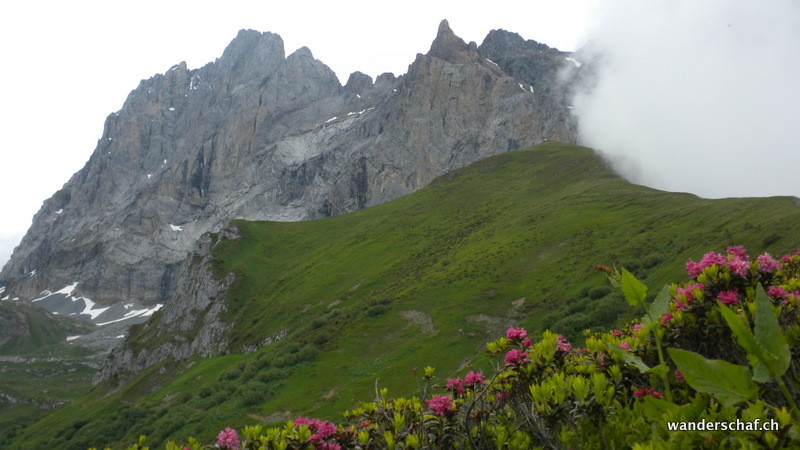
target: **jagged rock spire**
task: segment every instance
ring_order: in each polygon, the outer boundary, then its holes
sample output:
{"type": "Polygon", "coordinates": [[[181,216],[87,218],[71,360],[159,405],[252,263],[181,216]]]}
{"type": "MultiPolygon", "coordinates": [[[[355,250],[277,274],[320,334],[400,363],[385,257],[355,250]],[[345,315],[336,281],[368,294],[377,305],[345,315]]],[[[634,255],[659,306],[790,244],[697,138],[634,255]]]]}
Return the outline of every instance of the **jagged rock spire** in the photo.
{"type": "Polygon", "coordinates": [[[428,55],[440,58],[449,62],[460,63],[466,62],[472,56],[476,56],[475,45],[469,45],[456,35],[450,27],[446,19],[441,21],[438,30],[437,35],[431,46],[428,55]]]}

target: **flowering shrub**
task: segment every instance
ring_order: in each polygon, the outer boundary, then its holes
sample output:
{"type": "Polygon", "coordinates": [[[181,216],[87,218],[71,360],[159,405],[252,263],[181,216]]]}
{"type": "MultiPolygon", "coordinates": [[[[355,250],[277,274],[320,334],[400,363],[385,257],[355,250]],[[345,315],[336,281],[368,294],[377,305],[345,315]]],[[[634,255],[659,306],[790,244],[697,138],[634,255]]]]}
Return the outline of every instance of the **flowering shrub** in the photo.
{"type": "MultiPolygon", "coordinates": [[[[277,428],[245,427],[242,431],[243,441],[231,428],[220,432],[216,448],[270,449],[303,448],[329,449],[348,448],[528,448],[535,447],[646,448],[800,447],[800,413],[796,400],[800,395],[800,323],[800,251],[777,260],[767,253],[751,260],[744,247],[729,247],[725,253],[707,253],[697,262],[689,261],[685,266],[690,279],[686,284],[665,286],[652,302],[646,303],[647,288],[623,268],[619,271],[599,265],[632,306],[642,306],[645,316],[621,329],[602,333],[586,333],[584,348],[571,344],[561,335],[545,331],[535,343],[526,330],[518,327],[508,329],[505,336],[486,345],[495,362],[493,377],[472,370],[462,377],[447,378],[442,394],[430,394],[436,387],[433,367],[425,367],[422,397],[392,398],[384,388],[375,399],[343,414],[347,422],[339,424],[301,417],[277,428]],[[669,431],[667,422],[733,422],[740,421],[776,422],[779,426],[770,430],[669,431]]],[[[192,439],[185,447],[169,442],[168,449],[202,448],[192,439]]]]}

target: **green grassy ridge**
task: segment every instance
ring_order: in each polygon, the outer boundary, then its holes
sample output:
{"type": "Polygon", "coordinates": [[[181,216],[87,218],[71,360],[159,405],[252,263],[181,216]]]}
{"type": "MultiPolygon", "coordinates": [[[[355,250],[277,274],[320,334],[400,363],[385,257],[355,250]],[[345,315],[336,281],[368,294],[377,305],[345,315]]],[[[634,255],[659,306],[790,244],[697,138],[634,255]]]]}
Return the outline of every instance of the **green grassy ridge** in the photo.
{"type": "MultiPolygon", "coordinates": [[[[235,222],[243,236],[215,247],[215,265],[220,275],[233,271],[237,278],[226,296],[228,311],[225,319],[235,324],[229,337],[234,354],[160,365],[144,371],[122,387],[102,384],[2,443],[7,447],[54,446],[66,448],[127,442],[141,433],[152,435],[152,443],[193,434],[205,440],[222,427],[273,421],[301,414],[334,419],[357,401],[372,398],[376,380],[396,395],[414,394],[416,387],[412,370],[433,364],[442,377],[483,364],[482,345],[513,323],[538,332],[550,328],[578,341],[584,328],[606,329],[634,316],[622,299],[608,289],[605,277],[593,269],[593,264],[624,265],[646,281],[653,291],[669,280],[682,279],[684,261],[731,244],[743,244],[753,252],[781,253],[800,245],[800,209],[789,198],[705,200],[689,194],[663,192],[627,183],[611,172],[590,149],[550,141],[527,150],[511,152],[483,160],[437,179],[428,187],[397,200],[349,214],[307,222],[235,222]],[[285,339],[247,355],[238,351],[283,331],[285,339]]],[[[136,344],[145,349],[151,343],[143,326],[136,344]]]]}

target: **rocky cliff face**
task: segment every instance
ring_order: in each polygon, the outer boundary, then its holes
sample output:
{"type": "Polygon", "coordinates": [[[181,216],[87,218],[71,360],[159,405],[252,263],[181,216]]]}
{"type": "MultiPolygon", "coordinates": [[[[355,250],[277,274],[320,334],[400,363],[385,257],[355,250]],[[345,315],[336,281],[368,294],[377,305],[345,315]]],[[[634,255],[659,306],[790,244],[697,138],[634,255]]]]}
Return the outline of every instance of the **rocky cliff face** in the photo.
{"type": "Polygon", "coordinates": [[[0,275],[0,286],[6,286],[10,297],[33,298],[44,290],[54,291],[77,282],[76,292],[102,305],[134,301],[145,306],[167,301],[178,292],[181,274],[187,274],[187,255],[204,232],[221,230],[231,219],[270,220],[303,220],[338,214],[384,202],[423,187],[437,176],[487,156],[536,144],[547,139],[575,142],[575,130],[554,75],[566,64],[565,54],[500,30],[491,33],[480,47],[456,37],[444,21],[428,54],[419,54],[404,76],[385,74],[374,81],[364,74],[354,72],[343,87],[333,72],[304,47],[285,57],[282,39],[274,34],[242,30],[217,61],[192,71],[182,64],[142,82],[129,96],[121,110],[107,117],[102,137],[89,161],[37,213],[32,226],[0,275]]]}
{"type": "Polygon", "coordinates": [[[197,243],[181,275],[177,293],[155,320],[130,328],[130,335],[123,345],[116,347],[108,356],[95,376],[95,380],[107,379],[125,372],[136,372],[169,358],[183,360],[194,355],[209,356],[221,353],[228,348],[226,335],[230,325],[220,319],[226,308],[226,303],[222,297],[233,280],[233,273],[221,279],[214,276],[211,253],[213,246],[221,239],[229,239],[237,237],[235,229],[226,229],[215,235],[205,234],[197,243]]]}

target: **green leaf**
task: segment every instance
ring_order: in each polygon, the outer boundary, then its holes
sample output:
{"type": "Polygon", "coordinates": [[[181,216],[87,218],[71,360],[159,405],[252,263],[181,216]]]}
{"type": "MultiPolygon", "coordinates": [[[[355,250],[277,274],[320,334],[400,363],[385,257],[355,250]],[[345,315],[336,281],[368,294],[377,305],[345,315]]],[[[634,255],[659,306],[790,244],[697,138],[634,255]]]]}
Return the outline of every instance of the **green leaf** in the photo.
{"type": "Polygon", "coordinates": [[[708,393],[718,400],[723,406],[731,406],[737,403],[749,400],[757,394],[758,387],[752,380],[750,370],[746,367],[733,364],[720,360],[709,360],[696,353],[674,348],[669,348],[668,352],[689,385],[699,392],[708,393]]]}
{"type": "Polygon", "coordinates": [[[748,358],[752,366],[755,368],[758,362],[765,358],[766,354],[763,348],[757,342],[747,322],[741,318],[727,306],[718,301],[717,302],[718,307],[723,317],[736,338],[740,346],[744,348],[748,355],[748,358]]]}
{"type": "Polygon", "coordinates": [[[643,301],[646,295],[647,287],[634,276],[624,268],[622,268],[620,280],[621,282],[621,289],[628,304],[634,306],[641,304],[643,305],[643,301]]]}
{"type": "Polygon", "coordinates": [[[651,373],[659,377],[665,377],[669,372],[669,367],[664,364],[660,364],[648,369],[647,372],[651,373]]]}
{"type": "Polygon", "coordinates": [[[648,396],[643,399],[642,404],[642,411],[647,418],[652,422],[668,420],[674,420],[679,418],[680,411],[680,407],[674,403],[661,399],[648,396]]]}
{"type": "Polygon", "coordinates": [[[768,359],[762,361],[767,367],[773,378],[777,378],[783,375],[789,367],[791,360],[791,356],[789,346],[781,330],[776,312],[764,290],[763,286],[759,284],[756,291],[756,308],[754,321],[755,323],[754,333],[756,342],[766,351],[768,359]]]}
{"type": "Polygon", "coordinates": [[[695,395],[695,398],[689,403],[681,406],[681,416],[680,420],[694,421],[701,417],[705,410],[708,404],[708,397],[705,395],[695,395]]]}
{"type": "Polygon", "coordinates": [[[625,362],[634,366],[642,372],[642,373],[646,373],[652,369],[644,363],[640,357],[631,354],[626,351],[617,345],[613,344],[609,344],[608,349],[613,353],[624,360],[625,362]]]}
{"type": "Polygon", "coordinates": [[[726,306],[718,302],[719,309],[740,345],[746,350],[750,364],[753,368],[753,379],[759,382],[766,382],[779,377],[783,375],[790,365],[791,355],[787,341],[781,330],[776,313],[762,286],[760,285],[756,289],[755,332],[751,331],[748,323],[742,319],[726,306]]]}
{"type": "Polygon", "coordinates": [[[643,323],[646,324],[659,320],[669,309],[669,302],[671,298],[670,294],[669,285],[663,286],[655,300],[651,304],[647,316],[643,319],[643,323]]]}

